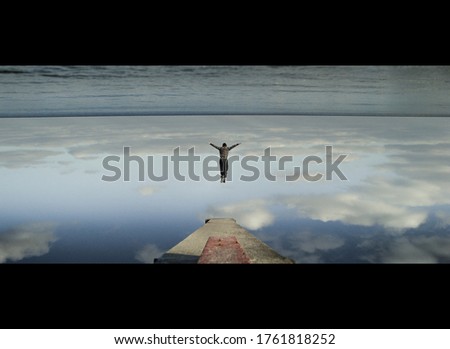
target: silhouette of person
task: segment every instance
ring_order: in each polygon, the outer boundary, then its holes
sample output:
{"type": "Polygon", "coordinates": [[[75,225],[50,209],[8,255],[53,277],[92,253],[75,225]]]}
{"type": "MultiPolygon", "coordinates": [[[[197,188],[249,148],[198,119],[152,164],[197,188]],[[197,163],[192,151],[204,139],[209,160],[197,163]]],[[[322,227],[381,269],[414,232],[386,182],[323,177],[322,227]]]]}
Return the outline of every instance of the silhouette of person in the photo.
{"type": "Polygon", "coordinates": [[[220,156],[220,165],[221,179],[221,183],[225,183],[226,177],[227,177],[228,165],[228,155],[229,151],[240,144],[242,143],[239,143],[235,144],[229,147],[228,147],[226,143],[223,143],[221,148],[217,146],[212,143],[210,143],[210,145],[219,150],[220,156]]]}

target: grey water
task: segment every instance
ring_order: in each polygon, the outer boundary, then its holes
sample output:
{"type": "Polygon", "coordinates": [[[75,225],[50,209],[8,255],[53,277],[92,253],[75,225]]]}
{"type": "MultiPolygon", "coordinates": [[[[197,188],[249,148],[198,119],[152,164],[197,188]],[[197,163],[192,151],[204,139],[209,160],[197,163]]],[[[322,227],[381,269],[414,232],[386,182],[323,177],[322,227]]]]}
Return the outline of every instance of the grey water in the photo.
{"type": "Polygon", "coordinates": [[[448,181],[450,167],[450,67],[444,66],[0,66],[0,263],[148,263],[199,227],[208,217],[229,216],[282,254],[300,263],[448,263],[450,259],[450,196],[448,181]],[[201,160],[217,153],[210,143],[242,143],[229,153],[239,159],[232,164],[232,176],[226,184],[205,179],[200,162],[194,169],[199,180],[174,178],[172,166],[168,180],[157,181],[139,176],[140,166],[136,160],[130,167],[131,180],[104,181],[112,173],[103,163],[108,156],[118,156],[117,168],[124,172],[124,147],[129,147],[133,156],[154,160],[156,174],[163,172],[162,157],[173,155],[176,148],[185,156],[192,147],[201,160]],[[340,166],[346,180],[335,175],[312,182],[302,176],[290,181],[296,167],[304,169],[302,160],[310,156],[324,160],[309,169],[312,174],[325,173],[325,146],[332,146],[334,159],[346,155],[340,166]],[[293,162],[285,166],[276,161],[270,164],[271,180],[264,176],[264,164],[255,162],[252,174],[241,160],[247,157],[261,158],[268,147],[277,159],[291,157],[293,162]],[[259,176],[250,181],[241,180],[257,172],[259,176]]]}
{"type": "Polygon", "coordinates": [[[32,116],[157,115],[272,114],[315,115],[447,115],[450,105],[448,94],[450,79],[450,67],[446,66],[1,66],[0,71],[0,116],[32,116]]]}

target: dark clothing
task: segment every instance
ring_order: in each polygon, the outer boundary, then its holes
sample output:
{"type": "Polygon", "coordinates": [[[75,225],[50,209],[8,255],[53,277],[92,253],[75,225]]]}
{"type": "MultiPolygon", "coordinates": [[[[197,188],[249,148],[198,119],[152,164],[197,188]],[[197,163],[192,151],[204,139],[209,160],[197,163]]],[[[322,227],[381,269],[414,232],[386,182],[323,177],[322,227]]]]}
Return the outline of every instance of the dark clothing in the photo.
{"type": "Polygon", "coordinates": [[[220,154],[220,158],[223,159],[227,159],[229,151],[238,145],[240,144],[235,144],[229,147],[225,146],[219,147],[211,143],[209,144],[219,150],[220,154]]]}
{"type": "Polygon", "coordinates": [[[228,165],[228,159],[227,159],[229,151],[240,144],[240,143],[235,144],[231,146],[230,147],[226,146],[219,147],[211,143],[209,144],[219,150],[220,154],[220,167],[221,177],[223,182],[226,180],[223,180],[227,177],[228,165]]]}
{"type": "Polygon", "coordinates": [[[227,176],[228,166],[228,159],[225,159],[221,158],[220,161],[220,167],[221,177],[225,177],[227,176]]]}

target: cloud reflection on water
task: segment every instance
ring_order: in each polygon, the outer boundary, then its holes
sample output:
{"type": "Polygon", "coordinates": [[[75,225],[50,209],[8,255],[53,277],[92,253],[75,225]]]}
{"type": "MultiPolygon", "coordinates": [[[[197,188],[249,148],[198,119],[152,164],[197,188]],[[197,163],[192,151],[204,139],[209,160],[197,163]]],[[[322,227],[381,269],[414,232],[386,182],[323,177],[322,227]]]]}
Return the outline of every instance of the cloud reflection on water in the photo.
{"type": "MultiPolygon", "coordinates": [[[[2,221],[6,225],[23,221],[47,219],[58,222],[63,232],[65,215],[82,220],[96,219],[100,221],[116,220],[124,229],[129,224],[156,224],[169,226],[185,221],[191,226],[200,226],[208,216],[230,216],[283,253],[301,263],[352,262],[390,263],[395,262],[446,262],[450,260],[449,232],[450,188],[447,184],[450,171],[450,124],[446,118],[371,117],[219,116],[210,117],[165,116],[161,117],[125,117],[0,119],[0,175],[10,184],[0,189],[1,196],[8,199],[0,203],[2,221]],[[238,177],[246,173],[237,162],[233,164],[233,180],[224,185],[202,179],[198,182],[188,181],[139,182],[135,175],[130,182],[119,181],[110,183],[102,181],[102,159],[108,155],[122,155],[124,146],[129,146],[133,154],[143,156],[170,155],[177,146],[185,155],[192,146],[202,158],[218,154],[208,143],[243,142],[229,154],[241,157],[248,155],[262,156],[268,146],[276,156],[294,156],[297,160],[309,155],[324,156],[324,145],[331,145],[338,154],[349,154],[340,167],[349,181],[341,181],[335,176],[332,181],[309,182],[302,178],[294,182],[286,182],[277,168],[272,169],[278,180],[273,182],[261,178],[255,182],[241,182],[238,177]],[[291,219],[284,221],[285,214],[291,219]]],[[[165,243],[161,245],[161,235],[150,235],[142,245],[154,246],[149,251],[137,250],[137,261],[148,261],[147,254],[153,255],[178,242],[182,235],[165,236],[165,243]]],[[[0,238],[9,239],[7,231],[0,226],[0,238]]],[[[14,248],[8,245],[4,255],[12,255],[14,248]]],[[[130,238],[140,240],[142,236],[130,232],[130,238]]],[[[24,241],[32,242],[35,236],[29,235],[24,241]]]]}
{"type": "Polygon", "coordinates": [[[35,222],[20,225],[0,232],[0,263],[3,263],[7,261],[17,261],[25,258],[45,255],[49,252],[51,244],[55,242],[57,239],[55,232],[55,224],[48,222],[35,222]]]}

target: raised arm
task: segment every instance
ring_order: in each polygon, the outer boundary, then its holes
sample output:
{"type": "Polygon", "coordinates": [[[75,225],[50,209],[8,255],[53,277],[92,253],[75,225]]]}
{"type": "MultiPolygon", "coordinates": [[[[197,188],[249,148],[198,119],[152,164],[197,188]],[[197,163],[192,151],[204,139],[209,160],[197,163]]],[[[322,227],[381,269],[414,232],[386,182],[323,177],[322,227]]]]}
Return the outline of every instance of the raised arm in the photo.
{"type": "Polygon", "coordinates": [[[230,150],[237,146],[241,144],[242,143],[237,143],[229,147],[229,151],[230,150]]]}
{"type": "Polygon", "coordinates": [[[214,147],[219,150],[220,150],[220,147],[217,146],[211,143],[209,144],[214,147]]]}

